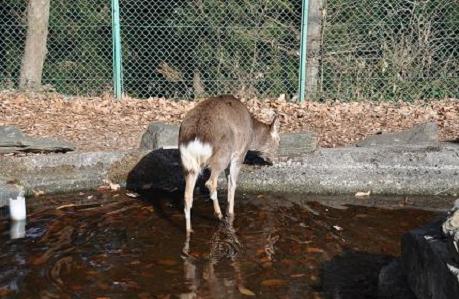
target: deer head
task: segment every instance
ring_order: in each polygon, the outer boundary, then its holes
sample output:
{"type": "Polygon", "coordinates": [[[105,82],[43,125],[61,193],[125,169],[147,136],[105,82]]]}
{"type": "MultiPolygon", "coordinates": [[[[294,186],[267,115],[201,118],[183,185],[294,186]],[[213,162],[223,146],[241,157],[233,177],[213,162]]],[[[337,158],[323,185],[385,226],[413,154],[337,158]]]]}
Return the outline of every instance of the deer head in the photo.
{"type": "Polygon", "coordinates": [[[254,119],[254,134],[252,142],[249,150],[255,151],[268,163],[272,164],[276,158],[280,140],[279,131],[279,127],[280,123],[279,118],[276,114],[271,124],[265,124],[254,119]]]}

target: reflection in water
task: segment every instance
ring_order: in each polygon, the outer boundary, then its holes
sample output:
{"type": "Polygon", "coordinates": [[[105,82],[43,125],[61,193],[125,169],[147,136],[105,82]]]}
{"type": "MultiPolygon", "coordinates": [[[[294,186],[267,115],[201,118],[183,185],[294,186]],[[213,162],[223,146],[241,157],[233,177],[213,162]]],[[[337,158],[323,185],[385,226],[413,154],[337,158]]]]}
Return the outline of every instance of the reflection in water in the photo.
{"type": "Polygon", "coordinates": [[[26,220],[22,220],[18,221],[12,220],[11,223],[10,231],[10,235],[11,239],[17,239],[24,238],[26,234],[26,220]]]}
{"type": "Polygon", "coordinates": [[[234,216],[228,217],[219,223],[216,230],[211,237],[209,254],[202,266],[202,275],[199,275],[199,268],[197,259],[190,254],[190,241],[191,237],[189,232],[186,237],[182,255],[183,261],[185,279],[189,286],[190,292],[181,294],[180,297],[185,299],[198,297],[198,291],[202,280],[204,280],[209,289],[210,296],[213,298],[233,298],[232,294],[228,292],[228,287],[235,289],[241,290],[245,289],[241,273],[240,263],[238,256],[242,248],[233,225],[234,221],[234,216]],[[228,261],[232,269],[234,279],[223,278],[219,278],[215,271],[215,267],[224,260],[228,261]]]}
{"type": "MultiPolygon", "coordinates": [[[[431,220],[434,213],[418,210],[388,210],[351,206],[346,210],[332,208],[311,202],[310,208],[314,213],[301,206],[288,203],[287,196],[258,195],[240,196],[236,203],[238,212],[236,219],[219,222],[210,216],[213,206],[198,197],[193,208],[195,232],[187,239],[184,233],[182,208],[169,194],[164,198],[158,195],[134,199],[125,195],[125,191],[39,197],[41,198],[28,203],[27,229],[24,222],[11,223],[8,216],[0,217],[0,297],[16,298],[240,298],[245,295],[263,298],[321,298],[326,291],[322,287],[321,282],[335,282],[341,275],[328,275],[321,281],[321,272],[325,264],[334,274],[336,269],[350,267],[365,270],[375,257],[382,255],[398,255],[400,234],[431,220]],[[347,249],[370,254],[370,260],[357,259],[352,255],[352,263],[341,263],[335,259],[347,249]],[[343,230],[335,230],[338,225],[343,230]],[[11,237],[24,237],[18,240],[11,237]]],[[[368,275],[362,274],[357,281],[350,280],[357,291],[362,285],[373,286],[374,282],[367,279],[368,275]],[[362,276],[368,282],[362,283],[362,276]]]]}

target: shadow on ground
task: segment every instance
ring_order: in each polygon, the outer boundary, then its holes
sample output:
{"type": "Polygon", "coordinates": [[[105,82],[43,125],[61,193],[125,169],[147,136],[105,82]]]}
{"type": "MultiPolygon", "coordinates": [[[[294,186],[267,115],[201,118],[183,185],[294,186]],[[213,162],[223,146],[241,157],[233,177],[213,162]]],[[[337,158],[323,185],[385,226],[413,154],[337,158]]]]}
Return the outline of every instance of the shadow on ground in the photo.
{"type": "MultiPolygon", "coordinates": [[[[128,190],[139,192],[146,190],[161,190],[171,192],[179,190],[183,192],[184,186],[184,179],[180,159],[180,155],[178,149],[159,149],[151,152],[144,156],[133,168],[128,174],[126,186],[128,190]]],[[[249,152],[245,160],[244,164],[253,165],[269,165],[255,152],[249,152]]],[[[204,184],[210,174],[209,170],[205,170],[198,179],[197,186],[202,192],[207,192],[204,184]]]]}

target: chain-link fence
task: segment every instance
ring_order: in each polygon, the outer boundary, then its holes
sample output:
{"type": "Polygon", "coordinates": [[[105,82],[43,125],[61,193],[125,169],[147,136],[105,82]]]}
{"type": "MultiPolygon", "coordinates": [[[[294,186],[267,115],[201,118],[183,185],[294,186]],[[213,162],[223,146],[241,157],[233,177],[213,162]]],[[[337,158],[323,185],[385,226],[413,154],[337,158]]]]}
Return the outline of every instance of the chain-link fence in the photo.
{"type": "MultiPolygon", "coordinates": [[[[47,52],[43,70],[42,83],[46,88],[54,88],[59,92],[67,94],[84,95],[99,94],[104,91],[112,91],[112,51],[110,2],[105,0],[81,0],[77,1],[63,0],[50,0],[49,26],[47,40],[47,52]]],[[[27,0],[4,0],[0,6],[0,54],[2,58],[0,62],[0,88],[14,88],[18,87],[21,65],[24,53],[24,47],[27,29],[27,0]]]]}
{"type": "Polygon", "coordinates": [[[120,4],[124,61],[124,87],[126,92],[137,97],[151,96],[180,97],[192,97],[225,93],[240,93],[246,96],[271,96],[289,92],[296,92],[299,55],[299,23],[301,19],[301,1],[279,0],[259,0],[243,1],[239,0],[143,1],[121,0],[120,4]]]}
{"type": "Polygon", "coordinates": [[[323,33],[319,85],[319,95],[325,98],[358,99],[388,99],[395,100],[426,99],[449,97],[459,98],[459,1],[443,0],[327,0],[322,23],[323,33]]]}
{"type": "MultiPolygon", "coordinates": [[[[291,97],[297,95],[299,74],[302,0],[120,0],[124,93],[139,98],[153,97],[189,98],[226,93],[233,93],[245,96],[274,97],[285,94],[291,97]]],[[[446,0],[309,0],[308,36],[307,43],[308,53],[306,79],[308,98],[352,100],[356,99],[401,100],[459,97],[459,1],[446,0]]],[[[65,94],[89,95],[112,91],[112,25],[110,0],[51,0],[50,4],[49,31],[47,38],[47,51],[42,78],[43,84],[65,94]]],[[[0,6],[0,89],[18,87],[27,28],[27,0],[4,0],[0,6]]]]}

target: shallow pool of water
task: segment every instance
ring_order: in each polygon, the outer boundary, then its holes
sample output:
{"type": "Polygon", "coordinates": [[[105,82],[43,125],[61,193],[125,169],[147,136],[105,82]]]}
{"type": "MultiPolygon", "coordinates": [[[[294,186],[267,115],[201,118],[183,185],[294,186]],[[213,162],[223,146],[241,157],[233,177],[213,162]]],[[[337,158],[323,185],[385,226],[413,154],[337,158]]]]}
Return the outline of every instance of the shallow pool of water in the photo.
{"type": "Polygon", "coordinates": [[[192,217],[194,233],[187,245],[180,197],[156,194],[135,198],[127,196],[126,191],[71,194],[55,197],[43,196],[29,200],[25,239],[10,239],[10,221],[4,212],[0,220],[0,297],[13,298],[237,298],[253,296],[264,298],[323,298],[339,285],[343,293],[340,298],[367,297],[374,296],[378,271],[381,266],[400,254],[400,236],[407,231],[432,220],[437,214],[433,212],[411,209],[384,209],[354,206],[344,208],[333,208],[311,201],[307,207],[291,203],[288,195],[238,195],[236,202],[236,217],[232,226],[227,222],[219,222],[213,216],[212,204],[204,197],[196,197],[192,217]]]}

